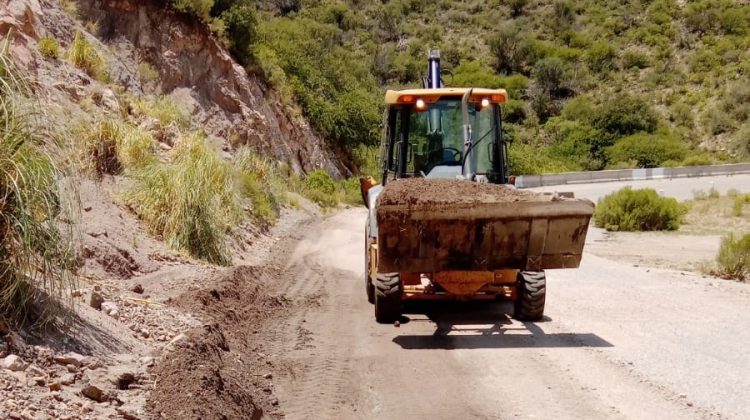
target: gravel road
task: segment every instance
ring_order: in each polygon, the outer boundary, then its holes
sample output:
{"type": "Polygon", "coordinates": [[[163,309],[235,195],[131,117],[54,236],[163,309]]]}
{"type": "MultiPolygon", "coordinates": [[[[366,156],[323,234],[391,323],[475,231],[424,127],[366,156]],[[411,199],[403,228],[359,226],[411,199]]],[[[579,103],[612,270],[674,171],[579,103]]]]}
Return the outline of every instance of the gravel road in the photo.
{"type": "Polygon", "coordinates": [[[284,260],[285,281],[277,285],[290,299],[310,301],[277,328],[274,351],[286,369],[274,379],[280,402],[289,419],[330,418],[392,419],[619,418],[748,418],[750,414],[750,319],[750,288],[746,285],[680,272],[631,265],[586,253],[580,270],[548,271],[547,321],[539,323],[522,323],[509,318],[509,304],[424,305],[408,307],[407,320],[399,326],[375,324],[372,306],[366,301],[363,276],[363,231],[366,214],[364,209],[349,209],[330,216],[299,231],[284,260]]]}

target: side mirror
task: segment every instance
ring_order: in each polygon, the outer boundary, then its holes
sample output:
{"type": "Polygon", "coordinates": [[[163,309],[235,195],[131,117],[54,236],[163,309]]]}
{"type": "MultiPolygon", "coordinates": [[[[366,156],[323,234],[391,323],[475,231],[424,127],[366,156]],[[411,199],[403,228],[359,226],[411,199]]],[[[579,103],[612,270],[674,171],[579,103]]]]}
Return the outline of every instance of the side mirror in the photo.
{"type": "Polygon", "coordinates": [[[376,185],[377,185],[377,181],[373,177],[367,176],[369,177],[361,178],[359,179],[360,183],[360,189],[363,202],[365,206],[369,209],[368,194],[369,189],[376,185]]]}

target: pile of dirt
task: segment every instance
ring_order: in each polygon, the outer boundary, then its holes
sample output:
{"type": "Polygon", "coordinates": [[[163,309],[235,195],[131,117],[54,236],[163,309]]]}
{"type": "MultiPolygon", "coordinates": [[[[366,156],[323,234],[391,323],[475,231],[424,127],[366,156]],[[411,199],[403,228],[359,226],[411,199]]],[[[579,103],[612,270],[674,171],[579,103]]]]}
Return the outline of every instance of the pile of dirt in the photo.
{"type": "Polygon", "coordinates": [[[379,197],[378,205],[416,205],[425,206],[451,204],[496,203],[504,203],[528,201],[550,201],[552,196],[517,189],[503,185],[472,182],[455,179],[431,179],[416,178],[412,179],[402,179],[388,183],[379,197]]]}
{"type": "Polygon", "coordinates": [[[278,275],[269,269],[245,266],[232,269],[219,276],[207,289],[186,292],[171,303],[186,311],[198,313],[213,321],[175,339],[168,353],[154,371],[159,380],[149,397],[148,410],[163,418],[241,418],[256,419],[265,416],[273,418],[281,417],[277,400],[273,395],[272,364],[263,351],[259,329],[287,309],[285,299],[266,294],[264,285],[278,275]]]}

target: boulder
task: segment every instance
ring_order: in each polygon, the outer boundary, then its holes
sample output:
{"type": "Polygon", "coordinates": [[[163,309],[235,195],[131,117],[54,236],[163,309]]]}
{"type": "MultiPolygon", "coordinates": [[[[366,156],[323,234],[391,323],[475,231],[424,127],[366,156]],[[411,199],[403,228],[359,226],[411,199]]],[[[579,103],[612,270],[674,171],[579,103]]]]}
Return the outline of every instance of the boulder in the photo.
{"type": "Polygon", "coordinates": [[[19,356],[11,354],[7,356],[3,359],[2,366],[4,368],[15,372],[22,371],[26,369],[27,365],[19,356]]]}

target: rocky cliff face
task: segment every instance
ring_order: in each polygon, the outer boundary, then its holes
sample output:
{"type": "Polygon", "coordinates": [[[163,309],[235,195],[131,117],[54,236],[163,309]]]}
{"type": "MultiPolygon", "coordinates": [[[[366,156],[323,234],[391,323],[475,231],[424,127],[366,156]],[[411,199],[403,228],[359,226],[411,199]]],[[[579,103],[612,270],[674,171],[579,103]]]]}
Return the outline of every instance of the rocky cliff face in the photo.
{"type": "Polygon", "coordinates": [[[323,168],[335,175],[342,175],[347,171],[302,118],[292,118],[274,91],[267,86],[261,78],[248,74],[228,53],[203,24],[173,12],[157,1],[117,0],[81,0],[77,2],[80,23],[63,10],[56,0],[11,0],[0,6],[0,36],[5,36],[11,28],[15,33],[11,54],[53,106],[59,107],[64,114],[72,114],[80,101],[89,98],[105,112],[117,112],[118,102],[113,90],[135,96],[155,92],[171,95],[190,113],[194,126],[219,139],[227,151],[242,144],[248,144],[261,154],[286,162],[297,172],[323,168]],[[86,36],[106,53],[108,72],[113,81],[108,85],[100,84],[63,60],[45,61],[37,51],[37,41],[46,36],[54,36],[63,47],[70,46],[77,28],[83,29],[81,22],[90,22],[86,36]],[[144,82],[138,73],[139,64],[147,63],[159,73],[154,82],[144,82]]]}

